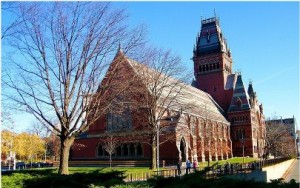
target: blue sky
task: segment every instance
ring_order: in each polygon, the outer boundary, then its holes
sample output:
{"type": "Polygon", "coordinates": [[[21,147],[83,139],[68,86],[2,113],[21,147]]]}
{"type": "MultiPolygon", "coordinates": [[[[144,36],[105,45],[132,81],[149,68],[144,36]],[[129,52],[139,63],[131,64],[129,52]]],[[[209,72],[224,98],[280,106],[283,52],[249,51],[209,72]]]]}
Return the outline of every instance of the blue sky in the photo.
{"type": "MultiPolygon", "coordinates": [[[[263,103],[264,107],[264,112],[266,117],[282,116],[284,118],[288,118],[294,115],[299,124],[300,120],[299,103],[299,2],[113,2],[112,5],[117,7],[121,6],[126,8],[129,15],[129,25],[134,26],[141,24],[146,24],[148,31],[148,40],[151,45],[171,50],[175,53],[182,57],[182,61],[191,72],[193,68],[193,63],[191,59],[193,47],[195,43],[197,33],[200,31],[200,26],[201,18],[208,18],[214,16],[214,9],[216,14],[220,19],[221,28],[231,50],[234,62],[233,67],[235,71],[240,70],[246,88],[250,78],[253,82],[254,89],[257,93],[259,101],[263,103]]],[[[18,115],[15,117],[16,123],[22,124],[22,127],[28,127],[33,119],[28,116],[18,115]]]]}
{"type": "Polygon", "coordinates": [[[182,61],[189,69],[193,70],[192,54],[193,46],[195,43],[197,33],[200,31],[200,24],[201,18],[208,18],[214,16],[214,9],[220,20],[221,28],[231,50],[234,62],[233,67],[234,71],[241,70],[244,83],[247,88],[250,78],[253,82],[254,89],[257,93],[259,101],[263,103],[265,116],[272,118],[275,116],[286,118],[294,116],[300,123],[299,106],[299,2],[141,2],[133,2],[127,3],[123,2],[122,5],[127,7],[130,15],[129,19],[131,24],[135,25],[143,23],[148,27],[148,38],[151,44],[163,48],[170,49],[182,57],[182,61]]]}

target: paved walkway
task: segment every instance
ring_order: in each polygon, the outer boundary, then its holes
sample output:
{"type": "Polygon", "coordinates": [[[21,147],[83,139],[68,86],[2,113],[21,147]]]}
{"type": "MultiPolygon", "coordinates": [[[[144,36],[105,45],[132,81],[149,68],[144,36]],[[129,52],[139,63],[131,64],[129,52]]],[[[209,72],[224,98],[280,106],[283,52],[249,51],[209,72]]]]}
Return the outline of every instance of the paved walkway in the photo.
{"type": "Polygon", "coordinates": [[[286,182],[288,182],[292,179],[295,179],[298,184],[300,181],[299,182],[300,177],[299,168],[300,168],[299,163],[300,165],[299,160],[300,162],[299,158],[298,160],[294,160],[296,161],[292,164],[291,168],[289,168],[285,177],[284,178],[286,182]]]}

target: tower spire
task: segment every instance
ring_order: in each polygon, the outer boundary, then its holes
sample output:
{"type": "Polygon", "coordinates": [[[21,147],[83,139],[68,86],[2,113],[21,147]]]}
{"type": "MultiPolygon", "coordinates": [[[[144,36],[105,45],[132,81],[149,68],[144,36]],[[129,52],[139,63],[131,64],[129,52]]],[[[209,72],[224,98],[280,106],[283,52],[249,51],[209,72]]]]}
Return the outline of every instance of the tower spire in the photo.
{"type": "Polygon", "coordinates": [[[217,18],[215,8],[214,9],[214,17],[217,18]]]}
{"type": "Polygon", "coordinates": [[[118,51],[122,51],[121,44],[120,40],[118,46],[118,51]]]}

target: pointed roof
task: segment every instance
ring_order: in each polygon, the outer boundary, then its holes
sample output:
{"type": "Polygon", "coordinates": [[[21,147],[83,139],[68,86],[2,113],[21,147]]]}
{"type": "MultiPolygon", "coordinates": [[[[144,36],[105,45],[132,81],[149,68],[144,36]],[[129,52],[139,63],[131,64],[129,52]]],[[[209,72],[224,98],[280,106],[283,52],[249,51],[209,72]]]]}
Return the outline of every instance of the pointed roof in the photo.
{"type": "Polygon", "coordinates": [[[240,74],[236,76],[238,77],[237,78],[233,95],[228,111],[228,112],[239,111],[250,109],[249,98],[249,97],[248,93],[247,93],[244,85],[242,80],[242,76],[240,74]]]}
{"type": "Polygon", "coordinates": [[[216,17],[211,17],[213,18],[206,19],[201,21],[201,31],[198,35],[197,39],[196,40],[196,45],[194,48],[194,55],[201,55],[218,52],[222,52],[227,53],[228,56],[230,56],[230,51],[227,45],[226,39],[224,37],[221,30],[219,23],[219,19],[216,17]]]}
{"type": "MultiPolygon", "coordinates": [[[[182,105],[190,105],[189,108],[184,109],[184,112],[188,113],[197,117],[207,118],[219,122],[226,123],[230,123],[226,119],[223,109],[219,106],[209,94],[205,92],[177,80],[177,79],[170,77],[167,78],[167,82],[162,76],[163,81],[161,82],[167,85],[176,85],[177,88],[172,88],[173,91],[177,91],[180,90],[181,95],[176,98],[176,104],[172,105],[172,110],[177,111],[181,109],[182,105]],[[175,83],[177,84],[172,84],[175,83]]],[[[116,56],[121,54],[124,59],[123,63],[128,63],[132,68],[135,73],[140,78],[141,82],[146,77],[152,78],[156,74],[163,75],[143,64],[137,62],[127,57],[122,53],[118,52],[116,56]]],[[[164,86],[162,93],[159,97],[161,97],[161,101],[165,100],[170,94],[170,88],[164,86]]],[[[149,84],[145,84],[148,88],[149,93],[151,93],[151,83],[149,84]]],[[[174,95],[178,95],[175,92],[174,95]]]]}
{"type": "Polygon", "coordinates": [[[254,96],[255,93],[254,92],[253,85],[252,87],[252,83],[250,80],[248,88],[248,95],[250,96],[254,96]]]}

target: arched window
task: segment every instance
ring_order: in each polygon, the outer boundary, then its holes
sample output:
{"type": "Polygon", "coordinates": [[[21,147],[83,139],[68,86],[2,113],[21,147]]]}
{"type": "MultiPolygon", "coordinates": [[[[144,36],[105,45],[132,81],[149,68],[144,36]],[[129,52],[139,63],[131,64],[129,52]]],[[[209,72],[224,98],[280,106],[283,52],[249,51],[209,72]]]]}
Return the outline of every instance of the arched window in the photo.
{"type": "Polygon", "coordinates": [[[191,120],[190,122],[191,130],[191,134],[194,135],[195,133],[195,122],[191,120]]]}
{"type": "Polygon", "coordinates": [[[203,136],[204,127],[203,129],[204,124],[203,121],[199,120],[199,134],[198,132],[199,136],[203,136]]]}
{"type": "Polygon", "coordinates": [[[132,117],[131,110],[128,108],[126,108],[122,113],[118,113],[114,114],[113,112],[109,112],[106,116],[106,120],[107,124],[106,125],[106,129],[110,131],[118,131],[124,129],[128,129],[132,128],[132,117]]]}
{"type": "Polygon", "coordinates": [[[236,101],[237,108],[240,109],[242,108],[242,100],[238,97],[236,101]]]}
{"type": "Polygon", "coordinates": [[[97,150],[97,156],[103,156],[104,155],[104,151],[101,145],[98,145],[97,150]]]}
{"type": "Polygon", "coordinates": [[[186,161],[186,144],[184,138],[182,138],[180,142],[180,148],[179,146],[181,153],[181,159],[182,161],[186,161]]]}
{"type": "Polygon", "coordinates": [[[129,144],[129,154],[130,156],[134,156],[135,154],[134,145],[133,144],[129,144]]]}
{"type": "Polygon", "coordinates": [[[138,144],[137,147],[137,154],[138,156],[142,156],[143,154],[143,149],[141,144],[138,144]]]}
{"type": "Polygon", "coordinates": [[[116,150],[116,154],[117,156],[121,156],[121,150],[122,150],[121,146],[118,146],[116,150]]]}
{"type": "Polygon", "coordinates": [[[243,129],[239,129],[238,132],[238,138],[240,139],[244,139],[245,137],[245,130],[243,129]]]}
{"type": "Polygon", "coordinates": [[[128,156],[128,146],[125,144],[123,147],[124,156],[128,156]]]}
{"type": "Polygon", "coordinates": [[[108,156],[109,155],[107,151],[103,149],[104,153],[104,156],[108,156]]]}
{"type": "Polygon", "coordinates": [[[202,65],[200,65],[199,68],[199,72],[202,72],[202,65]]]}

